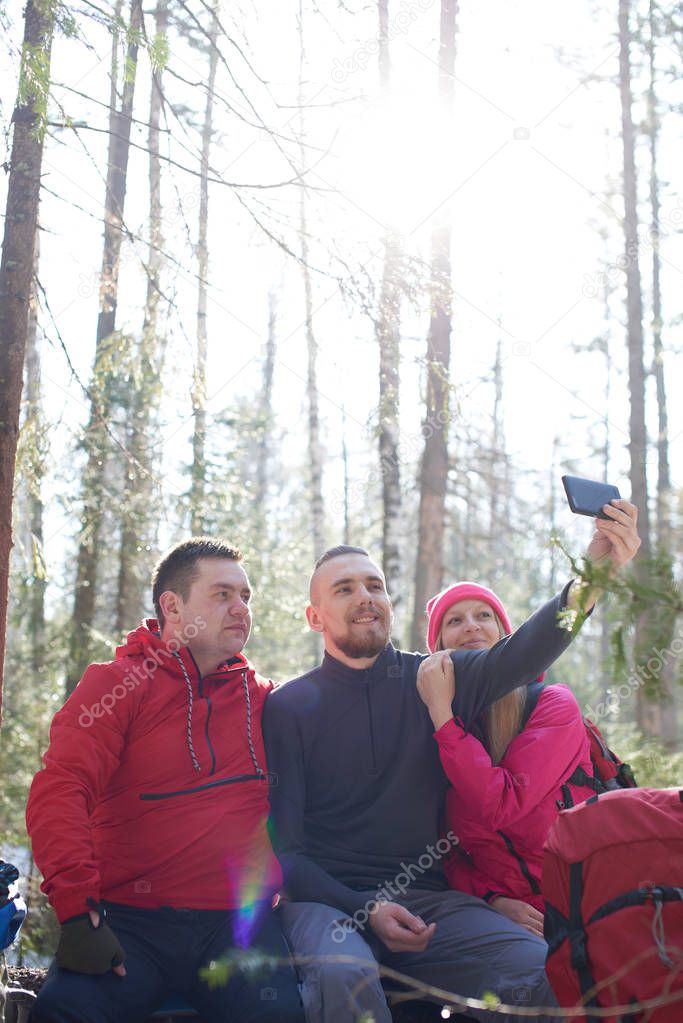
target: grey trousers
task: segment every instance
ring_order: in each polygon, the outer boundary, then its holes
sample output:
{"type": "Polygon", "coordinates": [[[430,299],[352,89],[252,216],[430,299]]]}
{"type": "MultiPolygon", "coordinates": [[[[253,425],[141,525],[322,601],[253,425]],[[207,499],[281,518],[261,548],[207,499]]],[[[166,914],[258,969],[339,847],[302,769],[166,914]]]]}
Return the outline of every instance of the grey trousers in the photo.
{"type": "MultiPolygon", "coordinates": [[[[545,975],[546,944],[479,899],[456,891],[414,891],[396,899],[428,924],[436,922],[436,930],[426,950],[420,953],[391,953],[366,926],[363,932],[344,928],[339,924],[348,918],[342,911],[323,904],[283,902],[280,908],[282,926],[299,971],[307,1023],[356,1023],[363,1013],[372,1013],[375,1023],[392,1023],[380,978],[379,963],[417,980],[462,996],[480,998],[487,992],[494,992],[504,1003],[521,1007],[558,1005],[545,975]],[[353,957],[355,961],[307,961],[308,957],[353,957]]],[[[520,1016],[467,1009],[467,1016],[486,1023],[518,1023],[520,1016]]],[[[558,1023],[557,1017],[534,1016],[535,1023],[558,1023]]]]}

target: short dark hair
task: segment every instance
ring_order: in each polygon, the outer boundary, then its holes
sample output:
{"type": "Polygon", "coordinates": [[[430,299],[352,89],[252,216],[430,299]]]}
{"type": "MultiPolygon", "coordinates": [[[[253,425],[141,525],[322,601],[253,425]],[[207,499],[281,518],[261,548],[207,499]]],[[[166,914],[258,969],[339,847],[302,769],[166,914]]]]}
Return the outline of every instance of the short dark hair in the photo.
{"type": "Polygon", "coordinates": [[[314,573],[326,562],[340,556],[351,554],[360,554],[370,558],[369,552],[365,549],[361,547],[342,544],[328,549],[317,559],[314,568],[314,573]]]}
{"type": "Polygon", "coordinates": [[[367,550],[361,547],[343,544],[327,549],[317,560],[309,581],[309,598],[313,603],[313,583],[317,572],[322,565],[331,560],[338,557],[349,554],[359,554],[369,558],[370,556],[367,550]]]}
{"type": "Polygon", "coordinates": [[[199,573],[198,562],[202,559],[211,558],[241,561],[243,556],[239,550],[222,539],[203,536],[198,536],[178,543],[165,553],[154,568],[151,581],[152,587],[152,598],[159,625],[163,628],[164,618],[159,602],[160,595],[169,590],[179,594],[184,600],[188,597],[192,585],[199,573]]]}

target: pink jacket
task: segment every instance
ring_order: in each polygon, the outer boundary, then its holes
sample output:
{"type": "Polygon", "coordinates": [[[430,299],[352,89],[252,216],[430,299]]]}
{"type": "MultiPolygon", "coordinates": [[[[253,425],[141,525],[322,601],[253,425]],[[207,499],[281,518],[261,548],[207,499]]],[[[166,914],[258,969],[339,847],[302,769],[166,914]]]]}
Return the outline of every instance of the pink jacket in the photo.
{"type": "MultiPolygon", "coordinates": [[[[449,886],[486,899],[498,894],[526,901],[543,913],[544,904],[540,891],[543,843],[563,801],[562,785],[579,765],[592,776],[588,739],[579,706],[570,689],[564,685],[552,685],[544,688],[526,726],[512,741],[499,765],[494,766],[483,744],[451,719],[435,733],[442,765],[451,785],[447,795],[445,824],[458,836],[459,846],[444,864],[449,886]]],[[[591,788],[571,785],[572,800],[577,804],[594,794],[591,788]]]]}

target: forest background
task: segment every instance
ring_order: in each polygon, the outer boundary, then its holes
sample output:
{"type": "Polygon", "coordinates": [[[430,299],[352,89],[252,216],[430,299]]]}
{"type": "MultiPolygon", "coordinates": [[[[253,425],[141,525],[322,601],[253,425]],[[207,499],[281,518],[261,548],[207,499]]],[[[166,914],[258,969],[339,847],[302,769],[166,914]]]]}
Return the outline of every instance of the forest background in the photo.
{"type": "MultiPolygon", "coordinates": [[[[3,256],[0,281],[0,627],[7,597],[0,793],[0,855],[22,860],[35,906],[40,904],[22,818],[28,787],[47,745],[50,719],[91,660],[107,660],[123,635],[151,610],[148,573],[161,550],[192,532],[221,533],[243,548],[254,591],[254,627],[247,652],[261,673],[282,681],[311,667],[321,652],[303,617],[309,568],[323,548],[341,541],[365,545],[382,562],[396,610],[395,640],[425,650],[425,602],[441,585],[469,577],[496,589],[517,623],[573,574],[592,527],[567,509],[559,477],[566,472],[614,482],[639,505],[643,546],[635,566],[549,675],[572,685],[580,701],[645,783],[665,786],[680,781],[683,654],[681,567],[683,408],[679,403],[683,197],[680,190],[683,114],[683,4],[639,0],[463,3],[447,0],[219,2],[212,0],[73,2],[0,3],[0,113],[3,129],[3,256]]],[[[36,913],[17,956],[50,945],[50,917],[36,913]]]]}

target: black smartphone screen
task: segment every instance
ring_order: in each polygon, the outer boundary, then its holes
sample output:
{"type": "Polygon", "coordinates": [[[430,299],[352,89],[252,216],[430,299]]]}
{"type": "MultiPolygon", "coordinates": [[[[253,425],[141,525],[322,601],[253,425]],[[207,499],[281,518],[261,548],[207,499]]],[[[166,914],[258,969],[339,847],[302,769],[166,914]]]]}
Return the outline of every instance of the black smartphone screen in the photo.
{"type": "Polygon", "coordinates": [[[569,475],[563,475],[562,479],[570,509],[575,513],[593,517],[608,518],[602,511],[602,507],[613,499],[617,499],[621,496],[616,486],[569,475]]]}

